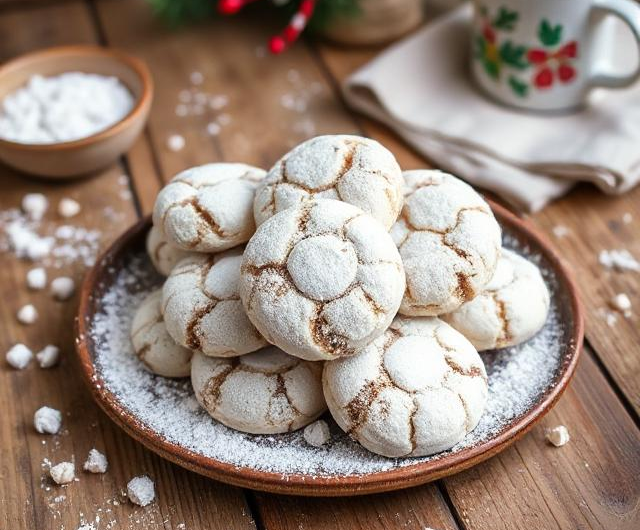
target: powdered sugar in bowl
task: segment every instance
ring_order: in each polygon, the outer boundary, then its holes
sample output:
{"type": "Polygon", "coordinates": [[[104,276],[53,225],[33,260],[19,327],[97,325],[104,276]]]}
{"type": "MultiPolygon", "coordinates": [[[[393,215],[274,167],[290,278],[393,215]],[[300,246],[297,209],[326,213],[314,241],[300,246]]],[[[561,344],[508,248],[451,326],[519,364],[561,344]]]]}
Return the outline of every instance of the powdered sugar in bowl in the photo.
{"type": "Polygon", "coordinates": [[[48,178],[65,178],[85,175],[109,165],[130,148],[144,126],[150,110],[153,92],[151,75],[144,63],[120,51],[92,46],[79,45],[52,48],[24,55],[6,63],[0,70],[0,101],[6,103],[0,113],[5,121],[0,139],[0,160],[6,164],[24,172],[48,178]],[[83,92],[91,92],[95,97],[84,97],[84,103],[79,102],[70,113],[68,98],[83,99],[83,92]],[[46,108],[49,100],[56,104],[57,108],[46,108]],[[91,109],[91,101],[96,102],[96,107],[91,109]]]}

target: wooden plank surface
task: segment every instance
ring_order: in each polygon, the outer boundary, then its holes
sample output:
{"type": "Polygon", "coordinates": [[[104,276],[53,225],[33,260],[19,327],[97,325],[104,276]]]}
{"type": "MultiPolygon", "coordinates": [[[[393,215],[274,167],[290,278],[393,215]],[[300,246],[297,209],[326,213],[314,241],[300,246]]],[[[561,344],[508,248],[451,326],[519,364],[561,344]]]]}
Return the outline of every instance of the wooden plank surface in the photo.
{"type": "MultiPolygon", "coordinates": [[[[73,321],[78,300],[62,303],[53,301],[48,291],[33,293],[26,290],[25,273],[34,265],[19,260],[10,252],[0,253],[0,294],[5,302],[0,307],[0,347],[4,353],[14,342],[23,342],[36,351],[50,343],[62,347],[62,361],[57,368],[42,370],[34,363],[24,371],[13,370],[4,362],[0,371],[0,397],[3,412],[0,424],[0,529],[75,530],[86,523],[94,530],[164,528],[250,529],[256,528],[241,490],[208,480],[162,460],[123,433],[94,404],[80,379],[73,351],[73,321]],[[158,501],[146,508],[135,507],[123,498],[122,491],[129,479],[144,472],[155,479],[158,501]],[[33,427],[33,414],[42,404],[51,406],[63,412],[63,432],[54,436],[37,434],[33,427]],[[47,476],[47,463],[75,459],[78,481],[66,486],[55,486],[47,476]],[[101,475],[84,474],[80,469],[88,452],[93,446],[107,454],[110,465],[108,473],[101,475]],[[24,303],[34,303],[41,315],[38,323],[27,327],[16,323],[15,312],[24,303]]],[[[46,183],[19,176],[4,167],[0,167],[0,211],[19,207],[22,196],[31,191],[44,192],[50,200],[52,210],[47,215],[43,230],[66,224],[101,231],[100,244],[103,248],[137,218],[129,192],[129,182],[120,163],[89,179],[59,183],[46,183]],[[62,220],[54,213],[58,200],[65,195],[77,199],[83,207],[81,214],[70,220],[62,220]]],[[[36,48],[64,43],[94,42],[96,34],[87,6],[81,2],[68,2],[47,7],[42,6],[14,11],[0,15],[0,57],[5,58],[36,48]]],[[[49,276],[70,275],[80,282],[84,265],[76,263],[58,270],[50,269],[49,276]]],[[[142,159],[144,145],[133,150],[142,159]]]]}
{"type": "MultiPolygon", "coordinates": [[[[126,528],[226,529],[257,528],[277,529],[380,528],[446,529],[579,528],[636,529],[640,524],[640,433],[629,414],[639,405],[638,313],[630,319],[619,318],[611,329],[601,314],[614,292],[627,292],[634,301],[640,289],[637,274],[604,272],[596,259],[600,249],[625,248],[638,256],[639,190],[613,201],[589,189],[581,189],[533,217],[550,236],[553,226],[567,226],[569,233],[556,243],[581,283],[588,312],[587,336],[594,349],[586,353],[571,387],[544,423],[510,449],[478,467],[434,484],[389,494],[353,499],[305,499],[246,492],[199,477],[157,458],[119,431],[99,412],[82,387],[72,361],[71,322],[75,303],[55,304],[46,293],[32,294],[21,288],[28,265],[9,254],[0,254],[0,293],[10,302],[0,308],[2,348],[20,340],[37,348],[48,342],[62,344],[64,355],[62,366],[46,372],[33,365],[24,372],[0,370],[0,399],[6,413],[0,424],[0,446],[5,450],[0,465],[0,528],[76,529],[83,523],[93,523],[96,530],[126,528]],[[43,480],[42,461],[75,457],[79,465],[93,445],[107,452],[112,467],[105,476],[80,475],[80,482],[60,489],[43,480]],[[146,471],[157,481],[159,502],[143,510],[121,501],[120,490],[131,476],[146,471]],[[65,435],[42,438],[31,427],[33,410],[45,402],[72,414],[65,417],[65,435]],[[32,300],[47,319],[27,329],[15,323],[15,309],[32,300]],[[544,442],[544,427],[562,423],[569,427],[573,441],[558,450],[544,442]],[[630,223],[621,222],[626,211],[633,215],[630,223]],[[619,387],[620,396],[609,386],[612,381],[619,387]],[[626,411],[620,397],[632,404],[626,411]]],[[[386,143],[405,168],[423,167],[426,162],[381,126],[346,112],[334,88],[346,76],[375,52],[320,47],[318,53],[301,44],[277,59],[264,55],[264,42],[274,28],[260,18],[218,22],[170,32],[153,19],[144,1],[102,0],[97,2],[97,23],[109,44],[134,52],[150,64],[156,83],[156,99],[148,128],[123,162],[90,180],[53,185],[27,181],[0,167],[0,183],[8,192],[0,197],[0,211],[17,205],[25,191],[44,190],[54,201],[65,194],[79,198],[85,208],[73,224],[103,229],[102,246],[136,218],[135,209],[127,194],[130,184],[143,213],[149,213],[160,184],[188,166],[218,160],[238,160],[268,167],[292,145],[314,134],[362,131],[386,143]],[[176,114],[183,92],[228,98],[228,104],[183,117],[176,114]],[[186,138],[184,150],[172,151],[166,142],[175,133],[186,138]],[[193,71],[203,74],[201,85],[190,82],[193,71]],[[217,135],[206,132],[210,123],[218,124],[217,135]],[[130,179],[120,177],[130,169],[130,179]]],[[[52,6],[41,5],[0,12],[0,34],[10,36],[0,42],[0,59],[53,43],[92,42],[98,35],[86,3],[72,1],[52,6]],[[10,31],[16,27],[29,27],[29,32],[10,31]]],[[[77,265],[63,271],[79,278],[83,268],[77,265]]],[[[60,223],[53,213],[47,223],[60,223]]]]}

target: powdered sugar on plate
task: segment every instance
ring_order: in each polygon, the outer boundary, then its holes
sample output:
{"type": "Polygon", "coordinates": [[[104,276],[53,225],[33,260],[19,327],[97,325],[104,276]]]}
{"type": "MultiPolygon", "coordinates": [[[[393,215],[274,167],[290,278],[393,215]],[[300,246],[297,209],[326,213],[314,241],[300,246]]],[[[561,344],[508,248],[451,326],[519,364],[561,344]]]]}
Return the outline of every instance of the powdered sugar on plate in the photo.
{"type": "Polygon", "coordinates": [[[204,456],[240,467],[281,474],[284,478],[294,474],[308,477],[362,475],[408,466],[435,459],[487,441],[501,433],[509,425],[532,409],[551,386],[555,385],[563,364],[568,332],[560,319],[558,288],[553,272],[539,255],[533,255],[525,248],[519,247],[515,239],[507,235],[503,243],[540,265],[551,294],[550,314],[544,328],[532,339],[523,345],[483,354],[489,378],[489,395],[487,408],[477,428],[451,450],[428,457],[388,459],[368,452],[341,432],[328,415],[324,417],[330,425],[331,440],[321,447],[313,447],[304,440],[302,431],[279,435],[249,435],[232,430],[216,422],[199,408],[188,380],[171,380],[149,374],[133,353],[129,335],[131,320],[142,299],[162,282],[144,253],[129,257],[98,301],[98,311],[90,328],[90,338],[96,355],[95,362],[98,374],[95,384],[102,384],[116,396],[121,406],[140,422],[172,443],[204,456]]]}

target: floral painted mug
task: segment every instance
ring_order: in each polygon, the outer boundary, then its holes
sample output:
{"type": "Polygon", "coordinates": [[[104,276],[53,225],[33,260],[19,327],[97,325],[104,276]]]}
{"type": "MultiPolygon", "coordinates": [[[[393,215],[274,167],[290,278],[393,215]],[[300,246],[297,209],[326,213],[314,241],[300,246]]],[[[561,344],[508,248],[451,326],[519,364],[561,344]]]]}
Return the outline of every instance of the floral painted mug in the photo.
{"type": "Polygon", "coordinates": [[[474,79],[484,92],[499,102],[528,110],[549,111],[571,110],[581,107],[586,101],[591,89],[597,87],[619,88],[629,86],[640,77],[640,52],[637,69],[631,74],[617,75],[601,70],[601,64],[611,64],[615,51],[614,34],[604,31],[607,15],[617,16],[629,26],[640,48],[640,6],[632,0],[474,0],[471,64],[474,79]]]}

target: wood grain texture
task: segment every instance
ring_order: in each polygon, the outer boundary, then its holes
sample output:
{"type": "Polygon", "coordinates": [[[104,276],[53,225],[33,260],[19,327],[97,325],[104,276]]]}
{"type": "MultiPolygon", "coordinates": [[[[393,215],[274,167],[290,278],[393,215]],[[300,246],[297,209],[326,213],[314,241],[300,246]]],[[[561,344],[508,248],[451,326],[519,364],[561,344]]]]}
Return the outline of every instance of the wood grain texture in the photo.
{"type": "MultiPolygon", "coordinates": [[[[605,269],[599,262],[600,250],[626,249],[640,261],[640,238],[636,237],[640,230],[640,186],[620,197],[606,196],[592,186],[580,185],[565,197],[550,205],[541,212],[530,216],[549,235],[561,254],[575,271],[583,296],[588,308],[587,315],[586,337],[637,413],[640,413],[640,356],[635,353],[640,342],[640,285],[638,272],[618,272],[605,269]],[[629,319],[618,313],[616,325],[612,327],[608,325],[604,314],[610,310],[611,298],[619,292],[627,293],[632,300],[636,300],[636,307],[629,319]],[[553,235],[553,229],[560,225],[568,230],[567,236],[560,238],[553,235]],[[631,220],[625,224],[622,217],[626,213],[631,214],[631,220]]],[[[381,49],[353,51],[322,44],[318,52],[320,59],[339,84],[351,73],[374,57],[381,49]]],[[[360,115],[357,120],[365,134],[382,142],[394,152],[403,169],[425,167],[426,160],[406,145],[389,129],[360,115]]]]}
{"type": "MultiPolygon", "coordinates": [[[[180,524],[189,529],[248,529],[256,528],[241,490],[210,481],[160,459],[127,436],[99,411],[81,382],[73,351],[73,322],[77,301],[55,302],[47,291],[32,293],[25,288],[25,273],[33,264],[20,261],[10,252],[0,253],[0,294],[6,302],[0,305],[0,348],[4,353],[14,342],[23,342],[37,351],[47,344],[58,344],[62,350],[62,361],[57,368],[42,370],[34,363],[25,371],[16,371],[3,362],[0,368],[0,395],[3,413],[0,430],[0,443],[3,453],[0,463],[0,529],[17,529],[75,530],[83,524],[93,524],[96,530],[109,529],[178,528],[180,524]],[[146,508],[134,507],[121,494],[129,478],[144,473],[155,479],[158,501],[146,508]],[[55,436],[37,434],[33,427],[33,415],[36,409],[45,404],[61,410],[64,416],[62,433],[55,436]],[[66,486],[55,486],[47,476],[47,460],[56,463],[64,460],[75,460],[78,481],[66,486]],[[95,475],[82,472],[82,464],[92,446],[105,452],[111,465],[107,474],[95,475]],[[34,303],[40,314],[40,320],[32,326],[21,326],[15,319],[15,311],[24,303],[34,303]]],[[[44,225],[48,228],[68,224],[102,231],[100,242],[103,248],[137,218],[129,193],[130,182],[119,164],[89,179],[54,184],[30,180],[0,166],[0,210],[18,207],[24,194],[33,191],[44,192],[52,204],[44,225]],[[61,220],[54,211],[58,201],[63,196],[73,197],[83,205],[81,214],[69,220],[61,220]]],[[[96,35],[86,4],[79,2],[65,2],[57,5],[31,7],[0,14],[0,57],[5,58],[37,48],[65,43],[93,42],[96,35]],[[30,31],[15,31],[19,26],[30,31]]],[[[48,272],[50,279],[59,275],[72,275],[79,283],[85,266],[75,265],[48,272]]],[[[144,151],[134,150],[137,156],[144,157],[144,151]]]]}

